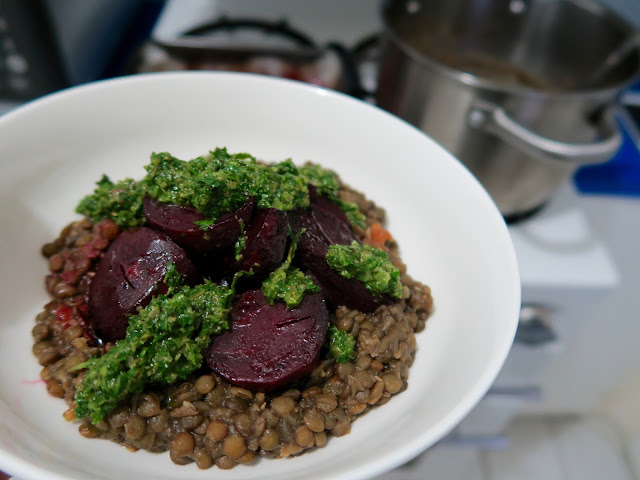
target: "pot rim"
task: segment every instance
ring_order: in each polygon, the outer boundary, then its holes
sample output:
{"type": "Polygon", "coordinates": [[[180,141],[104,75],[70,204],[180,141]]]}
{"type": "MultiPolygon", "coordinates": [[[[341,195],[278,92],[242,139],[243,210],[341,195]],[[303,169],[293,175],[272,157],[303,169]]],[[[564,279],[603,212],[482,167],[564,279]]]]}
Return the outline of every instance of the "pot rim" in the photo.
{"type": "MultiPolygon", "coordinates": [[[[472,87],[484,89],[492,92],[537,97],[548,97],[573,99],[579,97],[601,98],[605,100],[611,99],[640,79],[640,46],[636,46],[634,50],[638,59],[638,65],[634,73],[625,80],[610,86],[598,88],[589,88],[573,90],[554,89],[544,90],[518,84],[493,80],[448,66],[418,51],[402,39],[400,34],[389,24],[385,10],[388,4],[395,0],[386,0],[382,8],[382,19],[384,30],[384,35],[391,39],[395,46],[419,65],[429,68],[456,81],[472,87]]],[[[628,22],[610,9],[591,0],[562,0],[592,12],[596,15],[608,18],[625,30],[627,35],[633,34],[635,28],[628,22]]]]}

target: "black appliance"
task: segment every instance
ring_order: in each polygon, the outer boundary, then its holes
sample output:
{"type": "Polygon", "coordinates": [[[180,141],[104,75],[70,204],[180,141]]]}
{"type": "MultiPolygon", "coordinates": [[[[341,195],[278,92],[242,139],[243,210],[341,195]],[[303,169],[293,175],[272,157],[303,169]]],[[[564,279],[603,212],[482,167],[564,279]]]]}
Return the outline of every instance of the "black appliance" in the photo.
{"type": "Polygon", "coordinates": [[[164,4],[159,0],[0,0],[0,101],[18,101],[27,100],[63,88],[119,74],[122,70],[130,54],[148,35],[164,4]]]}

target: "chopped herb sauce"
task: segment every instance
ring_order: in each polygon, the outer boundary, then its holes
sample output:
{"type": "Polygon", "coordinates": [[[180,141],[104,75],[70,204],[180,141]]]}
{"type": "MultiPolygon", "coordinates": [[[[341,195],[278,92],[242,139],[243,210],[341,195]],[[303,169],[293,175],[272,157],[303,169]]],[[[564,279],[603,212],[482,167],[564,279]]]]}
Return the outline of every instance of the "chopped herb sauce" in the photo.
{"type": "Polygon", "coordinates": [[[354,278],[363,282],[368,290],[379,296],[386,294],[398,298],[402,297],[403,287],[401,283],[399,270],[390,262],[386,253],[381,249],[353,241],[350,245],[333,245],[329,247],[326,257],[329,266],[346,278],[354,278]]]}
{"type": "Polygon", "coordinates": [[[235,210],[245,203],[249,196],[253,196],[258,207],[288,210],[309,206],[308,183],[315,185],[320,192],[336,202],[345,212],[352,223],[363,226],[364,218],[355,204],[338,200],[339,183],[332,173],[312,163],[298,168],[290,159],[270,165],[260,163],[248,153],[229,154],[226,148],[218,148],[206,155],[187,161],[179,159],[168,153],[152,153],[149,164],[145,166],[147,174],[141,181],[127,179],[114,184],[106,175],[99,181],[93,194],[86,196],[77,206],[76,211],[97,221],[103,218],[113,219],[121,228],[145,224],[142,208],[143,197],[146,193],[158,201],[181,205],[193,206],[208,218],[198,223],[203,229],[212,224],[220,215],[235,210]]]}
{"type": "Polygon", "coordinates": [[[246,244],[246,242],[247,238],[245,234],[240,234],[242,235],[239,235],[234,245],[234,256],[235,260],[239,262],[242,258],[243,257],[242,252],[246,244]]]}
{"type": "Polygon", "coordinates": [[[104,174],[101,179],[96,183],[97,187],[92,195],[85,196],[76,208],[76,212],[88,217],[97,222],[103,219],[112,219],[119,227],[129,227],[141,225],[145,223],[143,212],[143,198],[145,193],[143,183],[129,178],[114,183],[104,174]]]}
{"type": "Polygon", "coordinates": [[[167,293],[153,298],[149,304],[135,315],[131,315],[126,337],[118,341],[103,357],[93,357],[74,368],[87,370],[76,391],[76,416],[89,417],[93,423],[99,422],[122,401],[134,393],[141,392],[147,384],[170,384],[187,376],[202,365],[203,353],[213,336],[229,328],[228,314],[234,293],[234,284],[231,288],[209,282],[192,287],[176,287],[175,269],[168,270],[166,279],[170,288],[167,293]]]}
{"type": "Polygon", "coordinates": [[[331,354],[336,360],[339,363],[346,363],[355,358],[354,350],[355,346],[355,338],[346,331],[340,330],[334,325],[329,328],[329,350],[331,354]]]}
{"type": "Polygon", "coordinates": [[[306,293],[315,293],[320,291],[320,287],[314,283],[311,277],[305,274],[297,268],[291,266],[299,236],[304,232],[301,229],[292,240],[286,260],[263,281],[262,286],[262,290],[269,305],[273,305],[276,300],[280,300],[285,302],[287,308],[294,308],[299,305],[306,293]]]}

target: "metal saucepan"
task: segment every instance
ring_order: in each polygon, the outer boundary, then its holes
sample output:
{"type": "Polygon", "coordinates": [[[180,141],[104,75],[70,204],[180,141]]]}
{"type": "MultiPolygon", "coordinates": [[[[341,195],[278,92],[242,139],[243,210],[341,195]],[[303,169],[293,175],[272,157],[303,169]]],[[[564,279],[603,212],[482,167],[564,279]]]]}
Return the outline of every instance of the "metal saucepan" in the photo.
{"type": "Polygon", "coordinates": [[[514,218],[539,209],[580,165],[605,161],[615,155],[622,138],[611,110],[620,92],[633,82],[640,72],[640,49],[636,46],[592,84],[582,82],[600,68],[613,51],[634,35],[633,27],[619,17],[589,0],[389,0],[383,6],[384,31],[376,100],[379,105],[422,129],[462,161],[486,188],[505,217],[514,218]]]}

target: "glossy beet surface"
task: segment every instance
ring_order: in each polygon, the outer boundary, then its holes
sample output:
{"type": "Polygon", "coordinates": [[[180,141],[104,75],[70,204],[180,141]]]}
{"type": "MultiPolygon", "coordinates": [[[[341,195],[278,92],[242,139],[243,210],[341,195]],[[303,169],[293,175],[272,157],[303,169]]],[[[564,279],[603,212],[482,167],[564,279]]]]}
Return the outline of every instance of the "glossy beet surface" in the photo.
{"type": "Polygon", "coordinates": [[[284,259],[287,240],[287,231],[288,221],[287,214],[281,210],[271,208],[257,210],[246,231],[246,240],[245,245],[241,252],[241,259],[237,262],[236,270],[253,270],[254,277],[261,277],[278,267],[284,259]]]}
{"type": "Polygon", "coordinates": [[[342,244],[346,245],[357,239],[345,222],[328,208],[312,203],[310,208],[291,212],[289,216],[292,231],[305,230],[299,241],[296,256],[296,262],[302,268],[310,271],[314,274],[322,288],[323,293],[328,303],[335,307],[344,306],[367,313],[373,311],[379,306],[392,300],[388,297],[382,297],[372,294],[360,280],[345,278],[331,268],[327,263],[326,256],[329,246],[342,244]]]}
{"type": "Polygon", "coordinates": [[[189,251],[196,254],[203,254],[208,253],[219,247],[225,247],[234,244],[236,240],[251,217],[253,209],[253,199],[248,200],[242,207],[233,212],[222,215],[214,224],[204,229],[194,223],[206,219],[196,208],[159,202],[146,195],[143,204],[143,211],[149,226],[165,233],[174,241],[189,251]]]}
{"type": "Polygon", "coordinates": [[[320,209],[324,210],[340,221],[348,227],[350,224],[347,216],[346,215],[335,202],[317,192],[317,188],[313,185],[309,184],[308,188],[311,207],[315,210],[320,209]]]}
{"type": "Polygon", "coordinates": [[[348,244],[357,239],[354,233],[350,230],[349,225],[343,222],[329,211],[324,208],[320,208],[312,204],[310,208],[297,210],[289,212],[289,219],[291,227],[294,232],[304,229],[304,232],[298,243],[298,251],[303,258],[310,256],[324,256],[329,246],[337,244],[348,244]]]}
{"type": "Polygon", "coordinates": [[[272,391],[309,374],[316,364],[328,330],[328,312],[321,294],[306,295],[298,307],[289,311],[281,301],[269,306],[261,290],[257,289],[248,291],[236,297],[231,311],[232,329],[215,338],[205,355],[207,364],[218,374],[233,384],[256,391],[272,391]]]}
{"type": "Polygon", "coordinates": [[[196,269],[184,250],[163,233],[144,227],[128,229],[120,234],[106,252],[99,264],[91,284],[89,295],[89,322],[95,334],[104,341],[113,341],[124,338],[128,322],[127,314],[134,313],[138,307],[147,305],[153,296],[167,291],[163,280],[168,262],[173,262],[188,284],[196,284],[200,280],[196,269]]]}

